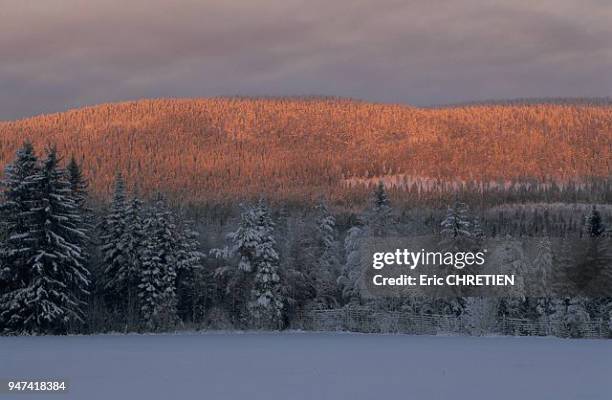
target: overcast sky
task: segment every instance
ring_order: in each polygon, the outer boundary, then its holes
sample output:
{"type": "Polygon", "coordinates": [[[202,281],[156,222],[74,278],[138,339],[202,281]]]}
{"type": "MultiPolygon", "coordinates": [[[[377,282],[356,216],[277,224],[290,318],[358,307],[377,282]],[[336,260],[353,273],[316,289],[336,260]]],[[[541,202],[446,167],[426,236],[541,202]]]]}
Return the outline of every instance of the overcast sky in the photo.
{"type": "Polygon", "coordinates": [[[480,0],[401,0],[78,0],[0,0],[0,119],[11,119],[96,103],[152,97],[202,97],[222,95],[332,95],[376,101],[426,105],[461,101],[525,97],[612,96],[612,0],[480,0]]]}

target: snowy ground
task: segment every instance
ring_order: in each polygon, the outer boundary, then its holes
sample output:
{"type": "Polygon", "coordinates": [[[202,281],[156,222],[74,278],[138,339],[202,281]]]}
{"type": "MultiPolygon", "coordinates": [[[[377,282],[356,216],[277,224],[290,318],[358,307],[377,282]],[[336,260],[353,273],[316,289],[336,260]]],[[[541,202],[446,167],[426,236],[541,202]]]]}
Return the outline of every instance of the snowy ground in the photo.
{"type": "Polygon", "coordinates": [[[0,379],[57,377],[70,379],[70,393],[59,395],[0,395],[0,400],[5,398],[102,399],[264,399],[268,400],[323,399],[382,399],[471,399],[554,399],[612,399],[612,341],[495,337],[487,338],[307,333],[151,335],[58,337],[0,337],[0,379]]]}

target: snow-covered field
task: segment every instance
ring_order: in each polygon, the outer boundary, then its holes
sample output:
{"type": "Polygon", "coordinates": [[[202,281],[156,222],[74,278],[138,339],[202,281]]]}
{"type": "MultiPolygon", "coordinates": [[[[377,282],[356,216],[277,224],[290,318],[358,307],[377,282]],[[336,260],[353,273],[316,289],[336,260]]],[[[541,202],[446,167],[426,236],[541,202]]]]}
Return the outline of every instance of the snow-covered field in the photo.
{"type": "MultiPolygon", "coordinates": [[[[572,399],[612,399],[612,341],[497,337],[480,338],[318,333],[226,333],[207,334],[47,337],[0,337],[0,379],[57,377],[69,379],[70,392],[63,395],[18,395],[13,398],[94,399],[264,399],[269,400],[320,399],[415,399],[496,399],[572,399]]],[[[9,397],[0,393],[0,400],[9,397]]]]}

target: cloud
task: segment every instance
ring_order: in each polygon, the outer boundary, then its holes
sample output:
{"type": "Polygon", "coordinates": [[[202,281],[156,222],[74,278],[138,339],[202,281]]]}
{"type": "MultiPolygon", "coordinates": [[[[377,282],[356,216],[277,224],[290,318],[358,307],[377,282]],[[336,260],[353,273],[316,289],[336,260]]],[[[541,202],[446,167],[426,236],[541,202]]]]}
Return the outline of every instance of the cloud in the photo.
{"type": "Polygon", "coordinates": [[[145,0],[92,2],[71,0],[48,0],[41,2],[6,0],[0,11],[2,30],[0,37],[0,119],[8,119],[88,104],[154,96],[271,95],[315,94],[359,97],[367,100],[427,104],[494,98],[557,96],[606,96],[612,93],[612,66],[612,4],[601,0],[582,1],[558,0],[531,1],[422,0],[412,1],[380,0],[325,1],[321,0],[200,1],[192,0],[175,1],[145,0]]]}

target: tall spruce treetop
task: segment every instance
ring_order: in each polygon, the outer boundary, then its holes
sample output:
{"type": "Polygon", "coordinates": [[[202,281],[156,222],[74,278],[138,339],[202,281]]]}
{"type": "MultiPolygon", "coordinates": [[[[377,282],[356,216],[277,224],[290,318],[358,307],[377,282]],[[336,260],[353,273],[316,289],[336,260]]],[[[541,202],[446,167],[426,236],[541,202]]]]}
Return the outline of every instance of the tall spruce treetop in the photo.
{"type": "Polygon", "coordinates": [[[106,278],[105,288],[117,291],[122,291],[126,283],[124,279],[126,275],[122,272],[128,264],[129,255],[125,252],[125,234],[127,230],[127,209],[125,185],[121,174],[117,173],[112,201],[109,212],[106,217],[102,222],[101,229],[101,247],[104,269],[104,274],[106,278]]]}
{"type": "Polygon", "coordinates": [[[584,229],[587,236],[594,238],[600,237],[605,231],[606,229],[603,223],[601,215],[599,211],[593,206],[589,215],[586,217],[584,229]]]}
{"type": "Polygon", "coordinates": [[[265,228],[259,225],[259,216],[255,207],[246,207],[241,214],[239,226],[237,230],[228,234],[228,238],[232,243],[231,247],[219,250],[218,249],[211,251],[217,258],[229,258],[235,254],[238,258],[238,270],[249,273],[254,270],[257,257],[257,248],[262,232],[265,228]]]}
{"type": "Polygon", "coordinates": [[[317,212],[316,226],[317,232],[317,236],[320,248],[327,249],[332,248],[336,242],[336,221],[334,217],[330,212],[325,202],[321,201],[317,206],[316,210],[317,212]]]}
{"type": "Polygon", "coordinates": [[[441,234],[442,238],[441,243],[446,249],[453,250],[465,250],[471,248],[475,243],[467,205],[457,200],[452,207],[449,207],[445,218],[441,223],[441,234]]]}
{"type": "Polygon", "coordinates": [[[187,272],[202,268],[202,260],[206,255],[199,250],[200,245],[198,239],[199,233],[190,226],[192,225],[184,221],[178,229],[179,241],[177,252],[177,270],[180,271],[187,272]]]}
{"type": "MultiPolygon", "coordinates": [[[[91,221],[91,210],[87,208],[87,195],[88,183],[83,175],[81,166],[77,162],[73,155],[66,167],[67,178],[70,190],[70,194],[75,205],[77,212],[80,216],[79,228],[88,234],[93,228],[91,221]]],[[[90,243],[82,236],[74,235],[73,240],[80,245],[83,250],[83,256],[87,257],[86,251],[88,246],[90,243]]]]}
{"type": "Polygon", "coordinates": [[[87,197],[87,193],[88,183],[83,175],[81,166],[77,162],[74,156],[72,156],[66,168],[71,192],[76,204],[81,210],[85,211],[85,204],[87,197]]]}
{"type": "Polygon", "coordinates": [[[385,189],[384,183],[381,180],[373,192],[372,199],[372,204],[368,214],[368,224],[370,232],[373,236],[383,236],[389,233],[392,223],[392,211],[389,198],[385,189]]]}

